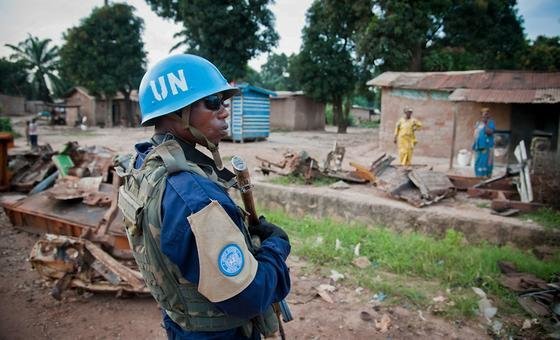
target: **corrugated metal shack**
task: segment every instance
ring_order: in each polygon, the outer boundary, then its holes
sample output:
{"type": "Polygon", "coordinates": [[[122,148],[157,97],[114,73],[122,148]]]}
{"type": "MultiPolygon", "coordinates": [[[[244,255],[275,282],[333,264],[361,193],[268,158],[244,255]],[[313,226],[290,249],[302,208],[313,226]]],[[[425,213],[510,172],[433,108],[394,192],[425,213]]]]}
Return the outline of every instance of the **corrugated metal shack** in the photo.
{"type": "Polygon", "coordinates": [[[402,110],[407,106],[414,108],[414,116],[424,122],[424,128],[418,131],[415,155],[437,157],[454,157],[460,149],[470,150],[472,144],[474,123],[480,118],[480,108],[488,107],[497,127],[495,155],[497,162],[506,163],[511,156],[513,148],[523,139],[529,148],[534,137],[543,136],[547,139],[551,151],[560,152],[560,72],[549,73],[516,71],[479,71],[443,72],[386,72],[371,80],[366,84],[382,88],[380,139],[380,146],[388,150],[394,149],[393,134],[396,121],[403,115],[402,110]],[[496,152],[501,146],[503,154],[499,155],[496,152]]]}
{"type": "Polygon", "coordinates": [[[268,137],[270,132],[270,96],[275,96],[274,92],[247,84],[241,84],[236,86],[241,89],[240,94],[233,97],[230,104],[230,113],[228,133],[228,138],[235,142],[242,142],[252,140],[264,139],[268,137]]]}

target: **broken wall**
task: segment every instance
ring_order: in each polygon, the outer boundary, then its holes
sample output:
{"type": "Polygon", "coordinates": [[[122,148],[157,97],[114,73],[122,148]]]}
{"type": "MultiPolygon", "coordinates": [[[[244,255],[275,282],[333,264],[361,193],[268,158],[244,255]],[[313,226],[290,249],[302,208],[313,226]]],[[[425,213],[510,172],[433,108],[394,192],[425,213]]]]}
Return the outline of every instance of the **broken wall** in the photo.
{"type": "Polygon", "coordinates": [[[531,179],[534,198],[536,202],[540,202],[551,205],[557,208],[560,208],[560,175],[560,154],[553,152],[548,151],[544,152],[534,152],[532,162],[532,170],[531,179]]]}

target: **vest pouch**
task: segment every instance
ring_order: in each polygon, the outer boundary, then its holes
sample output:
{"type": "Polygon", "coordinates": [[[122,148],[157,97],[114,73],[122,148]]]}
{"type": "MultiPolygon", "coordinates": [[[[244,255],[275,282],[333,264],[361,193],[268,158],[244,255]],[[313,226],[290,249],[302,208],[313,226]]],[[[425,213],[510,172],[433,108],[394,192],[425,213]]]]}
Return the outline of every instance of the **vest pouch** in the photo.
{"type": "Polygon", "coordinates": [[[139,236],[141,233],[141,228],[138,227],[140,223],[141,219],[140,215],[143,208],[143,204],[135,199],[125,188],[125,186],[121,186],[119,189],[119,194],[118,205],[124,216],[125,220],[125,225],[127,229],[131,236],[139,236]]]}
{"type": "Polygon", "coordinates": [[[262,334],[266,337],[270,337],[274,335],[278,331],[279,327],[277,316],[274,312],[272,305],[267,308],[267,309],[264,313],[252,319],[253,324],[257,331],[262,334]]]}

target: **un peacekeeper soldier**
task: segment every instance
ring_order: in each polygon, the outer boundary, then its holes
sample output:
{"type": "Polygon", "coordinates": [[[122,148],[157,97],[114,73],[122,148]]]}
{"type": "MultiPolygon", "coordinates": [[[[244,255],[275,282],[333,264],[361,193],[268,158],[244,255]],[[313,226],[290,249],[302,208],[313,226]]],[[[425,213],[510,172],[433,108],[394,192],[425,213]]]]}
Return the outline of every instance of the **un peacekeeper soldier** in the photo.
{"type": "Polygon", "coordinates": [[[287,234],[280,228],[260,218],[261,225],[247,229],[244,223],[244,213],[229,196],[227,190],[235,184],[235,176],[222,166],[217,144],[226,136],[228,110],[224,102],[238,92],[237,88],[230,86],[216,67],[205,59],[194,55],[182,54],[167,57],[151,68],[142,79],[139,91],[139,97],[143,126],[155,125],[155,133],[150,141],[135,144],[136,155],[120,156],[115,167],[124,181],[119,193],[119,206],[125,217],[126,232],[137,263],[147,285],[162,309],[165,328],[169,339],[261,339],[261,334],[270,335],[279,328],[271,304],[285,298],[290,289],[289,271],[285,262],[291,250],[287,234]],[[213,159],[195,149],[197,143],[211,150],[213,159]],[[259,236],[262,243],[257,250],[251,242],[251,235],[259,236]]]}

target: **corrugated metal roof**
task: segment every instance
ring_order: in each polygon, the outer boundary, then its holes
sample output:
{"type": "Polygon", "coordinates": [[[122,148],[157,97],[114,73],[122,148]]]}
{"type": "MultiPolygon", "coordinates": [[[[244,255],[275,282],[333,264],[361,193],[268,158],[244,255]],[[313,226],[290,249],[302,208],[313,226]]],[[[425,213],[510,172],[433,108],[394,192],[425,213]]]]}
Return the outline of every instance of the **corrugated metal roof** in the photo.
{"type": "Polygon", "coordinates": [[[488,102],[499,103],[530,103],[534,102],[536,90],[502,90],[480,89],[457,89],[449,96],[449,100],[454,101],[488,102]]]}
{"type": "Polygon", "coordinates": [[[539,72],[511,71],[465,71],[463,72],[386,72],[368,82],[366,85],[410,89],[448,91],[452,93],[448,99],[456,101],[493,102],[500,103],[560,103],[560,72],[553,72],[549,73],[539,72]]]}

